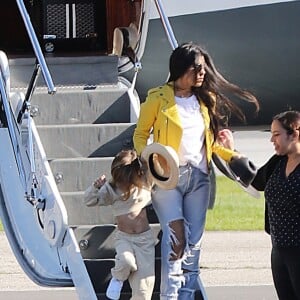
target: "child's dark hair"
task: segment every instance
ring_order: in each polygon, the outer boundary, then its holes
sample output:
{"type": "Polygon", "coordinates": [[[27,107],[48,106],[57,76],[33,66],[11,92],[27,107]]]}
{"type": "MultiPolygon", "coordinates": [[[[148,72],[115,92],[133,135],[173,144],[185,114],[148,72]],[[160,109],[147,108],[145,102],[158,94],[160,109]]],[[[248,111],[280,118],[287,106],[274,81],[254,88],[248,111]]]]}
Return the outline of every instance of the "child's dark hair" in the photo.
{"type": "Polygon", "coordinates": [[[288,135],[290,135],[294,133],[295,131],[300,130],[300,112],[296,111],[285,111],[273,117],[273,120],[277,120],[286,131],[288,135]]]}
{"type": "Polygon", "coordinates": [[[112,163],[111,168],[111,172],[112,178],[110,182],[113,188],[117,188],[124,192],[124,198],[126,201],[129,197],[133,188],[136,187],[141,188],[150,187],[145,173],[145,165],[143,164],[138,156],[136,151],[131,149],[132,150],[123,150],[118,153],[115,157],[112,163]]]}

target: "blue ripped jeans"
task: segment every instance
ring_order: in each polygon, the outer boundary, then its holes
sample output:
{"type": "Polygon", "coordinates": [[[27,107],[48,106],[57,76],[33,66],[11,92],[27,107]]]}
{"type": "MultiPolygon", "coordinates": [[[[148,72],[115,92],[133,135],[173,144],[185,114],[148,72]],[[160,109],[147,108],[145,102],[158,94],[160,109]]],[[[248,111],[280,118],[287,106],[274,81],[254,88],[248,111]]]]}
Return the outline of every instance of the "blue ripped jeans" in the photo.
{"type": "Polygon", "coordinates": [[[179,300],[194,299],[195,290],[200,290],[202,294],[203,300],[207,299],[205,291],[200,278],[200,267],[199,265],[201,240],[204,230],[206,215],[210,194],[210,182],[209,175],[190,165],[180,167],[180,173],[179,182],[176,188],[172,190],[165,190],[158,188],[154,189],[152,197],[153,206],[159,219],[163,234],[161,244],[161,292],[160,300],[169,299],[179,300]],[[169,260],[173,252],[171,243],[176,242],[176,237],[170,226],[170,222],[176,220],[184,220],[186,244],[183,257],[176,260],[169,260]]]}

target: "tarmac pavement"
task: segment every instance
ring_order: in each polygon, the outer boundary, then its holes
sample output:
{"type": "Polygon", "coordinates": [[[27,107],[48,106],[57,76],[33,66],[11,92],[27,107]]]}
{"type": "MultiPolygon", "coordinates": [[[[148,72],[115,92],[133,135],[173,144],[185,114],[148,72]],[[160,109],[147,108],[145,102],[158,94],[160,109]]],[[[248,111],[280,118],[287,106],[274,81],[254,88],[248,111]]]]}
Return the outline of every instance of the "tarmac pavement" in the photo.
{"type": "MultiPolygon", "coordinates": [[[[276,293],[273,286],[270,265],[270,253],[271,245],[270,238],[264,231],[207,231],[204,235],[202,245],[201,269],[202,279],[207,291],[208,296],[210,300],[277,300],[276,293]]],[[[37,285],[29,279],[18,264],[9,246],[6,236],[4,232],[0,232],[0,299],[11,300],[48,300],[53,299],[74,300],[78,299],[74,288],[49,288],[41,287],[37,285]]]]}

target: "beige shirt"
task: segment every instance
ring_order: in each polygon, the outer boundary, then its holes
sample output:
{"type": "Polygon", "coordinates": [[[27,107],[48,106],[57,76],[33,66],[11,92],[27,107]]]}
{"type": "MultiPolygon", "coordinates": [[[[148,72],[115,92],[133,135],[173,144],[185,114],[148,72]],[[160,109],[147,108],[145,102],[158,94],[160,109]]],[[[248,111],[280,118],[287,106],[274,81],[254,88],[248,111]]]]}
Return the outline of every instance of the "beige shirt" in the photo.
{"type": "Polygon", "coordinates": [[[95,188],[93,184],[85,191],[84,196],[84,203],[88,206],[107,206],[112,205],[113,214],[115,217],[126,214],[131,213],[135,213],[140,211],[151,202],[151,190],[146,188],[138,189],[140,188],[135,188],[128,199],[124,200],[122,191],[113,189],[109,182],[107,182],[99,189],[95,188]]]}

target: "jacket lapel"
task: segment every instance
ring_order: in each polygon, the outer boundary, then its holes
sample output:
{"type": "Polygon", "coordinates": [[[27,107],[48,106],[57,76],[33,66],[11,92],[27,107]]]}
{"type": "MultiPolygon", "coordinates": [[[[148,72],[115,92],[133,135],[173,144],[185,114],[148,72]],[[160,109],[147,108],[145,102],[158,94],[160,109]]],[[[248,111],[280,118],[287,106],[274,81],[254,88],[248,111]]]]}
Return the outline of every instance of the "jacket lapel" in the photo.
{"type": "Polygon", "coordinates": [[[180,127],[181,125],[179,114],[176,105],[174,92],[171,84],[166,84],[162,90],[163,96],[164,101],[162,105],[162,113],[166,115],[168,119],[169,119],[180,127]]]}
{"type": "Polygon", "coordinates": [[[200,111],[202,115],[204,122],[206,131],[207,129],[208,131],[210,120],[208,112],[208,108],[204,105],[203,101],[200,100],[200,110],[202,111],[200,111]]]}

